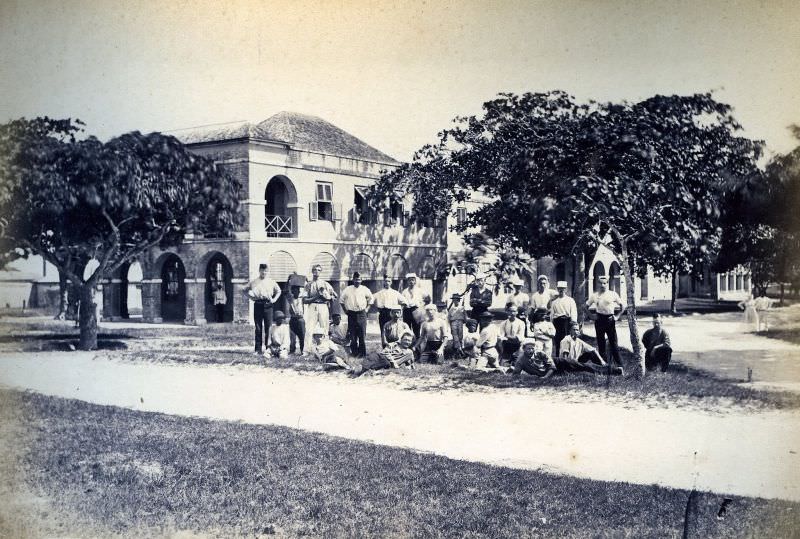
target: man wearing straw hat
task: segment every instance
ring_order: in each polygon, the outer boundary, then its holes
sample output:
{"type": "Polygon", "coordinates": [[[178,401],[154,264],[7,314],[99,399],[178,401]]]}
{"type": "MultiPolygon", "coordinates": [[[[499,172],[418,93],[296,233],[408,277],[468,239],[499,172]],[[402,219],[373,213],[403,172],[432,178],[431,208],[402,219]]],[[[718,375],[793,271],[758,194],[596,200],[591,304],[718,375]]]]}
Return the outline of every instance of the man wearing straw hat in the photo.
{"type": "Polygon", "coordinates": [[[551,320],[556,330],[556,334],[554,340],[554,347],[555,357],[560,357],[559,350],[561,341],[568,335],[571,322],[577,321],[577,307],[574,299],[566,295],[567,281],[558,281],[557,286],[558,296],[551,303],[551,320]]]}

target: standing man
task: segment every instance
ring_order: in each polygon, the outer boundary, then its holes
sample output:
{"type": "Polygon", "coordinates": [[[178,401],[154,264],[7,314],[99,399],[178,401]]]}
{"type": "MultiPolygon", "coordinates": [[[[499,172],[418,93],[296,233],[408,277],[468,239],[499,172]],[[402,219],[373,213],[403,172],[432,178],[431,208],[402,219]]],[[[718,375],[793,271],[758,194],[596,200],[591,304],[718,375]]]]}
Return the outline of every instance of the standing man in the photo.
{"type": "Polygon", "coordinates": [[[645,366],[646,370],[653,370],[659,366],[662,372],[666,372],[671,359],[672,351],[670,338],[667,332],[662,327],[663,321],[659,313],[654,313],[652,322],[653,327],[645,332],[642,337],[642,342],[645,347],[645,366]]]}
{"type": "Polygon", "coordinates": [[[416,338],[419,338],[420,323],[417,319],[416,314],[417,309],[421,309],[427,304],[429,299],[421,288],[417,286],[417,277],[415,273],[408,273],[405,277],[407,287],[403,290],[402,294],[404,302],[403,319],[412,329],[416,338]]]}
{"type": "Polygon", "coordinates": [[[405,299],[401,293],[391,287],[391,280],[386,273],[383,276],[383,288],[374,295],[374,304],[378,310],[378,322],[381,329],[381,336],[382,348],[386,348],[386,343],[382,329],[391,319],[391,307],[397,305],[404,305],[405,299]]]}
{"type": "MultiPolygon", "coordinates": [[[[307,305],[305,316],[306,327],[316,328],[317,327],[328,328],[330,323],[330,318],[329,303],[338,296],[337,295],[330,284],[319,277],[322,269],[321,265],[318,264],[312,267],[312,280],[305,285],[306,296],[303,299],[303,303],[307,305]]],[[[310,346],[312,338],[311,332],[306,332],[305,349],[310,346]]]]}
{"type": "Polygon", "coordinates": [[[530,299],[529,295],[522,291],[523,281],[519,276],[515,275],[511,278],[510,283],[513,287],[514,291],[510,296],[507,303],[512,303],[517,310],[517,315],[523,320],[527,318],[528,306],[530,299]]]}
{"type": "Polygon", "coordinates": [[[577,307],[574,299],[566,295],[567,281],[558,281],[557,286],[558,296],[551,303],[551,319],[556,331],[554,342],[555,357],[560,357],[559,349],[561,341],[569,334],[571,322],[577,322],[577,307]]]}
{"type": "Polygon", "coordinates": [[[595,327],[598,349],[607,362],[611,363],[605,346],[607,337],[610,349],[610,354],[616,366],[622,367],[619,353],[615,323],[625,306],[616,292],[608,289],[608,276],[602,276],[598,278],[600,290],[592,294],[586,302],[587,308],[596,311],[595,327]]]}
{"type": "Polygon", "coordinates": [[[475,281],[473,282],[469,297],[471,309],[471,318],[480,320],[481,315],[489,310],[493,297],[492,289],[486,285],[486,276],[482,273],[475,274],[475,281]]]}
{"type": "Polygon", "coordinates": [[[438,315],[436,306],[432,304],[425,305],[426,320],[422,323],[420,331],[420,337],[417,343],[417,346],[420,362],[441,363],[444,357],[444,351],[450,338],[449,328],[446,322],[438,315]]]}
{"type": "Polygon", "coordinates": [[[254,302],[255,342],[255,353],[259,354],[263,354],[262,347],[262,342],[264,339],[265,331],[267,336],[273,320],[273,306],[281,294],[281,290],[276,281],[268,277],[268,268],[267,264],[263,263],[259,265],[259,276],[250,282],[244,291],[248,298],[254,302]]]}
{"type": "Polygon", "coordinates": [[[529,318],[536,311],[547,311],[549,314],[551,302],[558,296],[559,293],[549,287],[549,278],[544,275],[540,275],[537,280],[537,290],[531,294],[529,305],[530,309],[529,318]]]}
{"type": "Polygon", "coordinates": [[[366,356],[366,348],[365,343],[367,319],[367,312],[373,301],[373,296],[370,290],[366,287],[361,285],[361,278],[359,273],[355,272],[352,277],[352,285],[346,287],[341,296],[340,301],[348,317],[348,327],[350,332],[351,346],[351,351],[354,357],[362,357],[366,356]]]}
{"type": "Polygon", "coordinates": [[[289,301],[289,326],[291,334],[291,338],[290,353],[294,354],[297,348],[296,342],[299,342],[299,348],[301,356],[304,352],[305,340],[305,333],[306,329],[304,316],[306,306],[303,302],[300,286],[294,285],[290,287],[292,296],[289,301]]]}

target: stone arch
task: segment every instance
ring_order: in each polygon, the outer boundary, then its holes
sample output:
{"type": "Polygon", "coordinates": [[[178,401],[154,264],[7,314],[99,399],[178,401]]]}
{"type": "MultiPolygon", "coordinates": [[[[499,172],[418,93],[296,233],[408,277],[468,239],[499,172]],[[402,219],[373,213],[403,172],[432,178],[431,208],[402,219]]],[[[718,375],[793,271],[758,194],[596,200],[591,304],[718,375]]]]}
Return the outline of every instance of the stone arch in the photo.
{"type": "Polygon", "coordinates": [[[295,260],[288,251],[279,250],[270,254],[268,259],[269,273],[271,278],[278,282],[285,282],[292,273],[297,273],[297,265],[295,260]]]}
{"type": "Polygon", "coordinates": [[[186,269],[180,257],[174,253],[168,252],[162,254],[157,261],[156,266],[159,270],[160,279],[161,317],[164,321],[184,321],[186,314],[186,287],[185,283],[186,269]]]}
{"type": "Polygon", "coordinates": [[[367,254],[362,252],[352,256],[349,262],[345,273],[347,278],[350,278],[354,272],[359,272],[363,281],[370,281],[376,279],[375,268],[375,264],[372,258],[367,254]]]}
{"type": "Polygon", "coordinates": [[[418,271],[418,277],[421,279],[432,280],[435,278],[436,270],[435,258],[431,255],[427,255],[423,257],[423,258],[418,271]]]}
{"type": "Polygon", "coordinates": [[[600,261],[596,261],[592,269],[592,275],[593,287],[596,292],[599,288],[599,277],[606,276],[606,272],[604,264],[600,261]]]}
{"type": "Polygon", "coordinates": [[[234,293],[232,280],[233,276],[233,268],[228,258],[222,253],[218,251],[213,251],[206,254],[199,263],[195,271],[204,271],[203,276],[205,280],[204,293],[204,315],[207,322],[233,322],[234,293]]]}
{"type": "Polygon", "coordinates": [[[119,315],[123,318],[141,318],[142,314],[143,301],[142,290],[142,281],[144,278],[143,266],[139,260],[135,259],[134,260],[121,266],[118,272],[119,278],[119,315]]]}
{"type": "Polygon", "coordinates": [[[265,226],[265,232],[268,237],[296,237],[298,229],[297,210],[299,205],[297,191],[291,180],[283,175],[275,175],[267,183],[264,196],[265,226]]]}
{"type": "Polygon", "coordinates": [[[335,281],[337,282],[341,280],[341,273],[339,264],[334,256],[328,252],[320,252],[313,258],[309,268],[309,276],[311,273],[311,268],[317,265],[320,265],[322,269],[320,274],[320,278],[329,281],[335,281]]]}
{"type": "Polygon", "coordinates": [[[609,289],[621,294],[621,276],[620,278],[621,270],[620,266],[617,261],[613,261],[609,268],[609,289]]]}

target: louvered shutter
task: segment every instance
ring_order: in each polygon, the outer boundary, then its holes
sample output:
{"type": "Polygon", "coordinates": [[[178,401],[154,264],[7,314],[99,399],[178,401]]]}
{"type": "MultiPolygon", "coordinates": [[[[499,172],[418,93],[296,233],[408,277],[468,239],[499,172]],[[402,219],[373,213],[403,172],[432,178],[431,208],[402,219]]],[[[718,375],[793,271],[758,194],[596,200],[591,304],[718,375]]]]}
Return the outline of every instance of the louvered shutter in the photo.
{"type": "Polygon", "coordinates": [[[309,219],[310,221],[314,221],[318,220],[318,206],[316,202],[309,202],[309,219]]]}

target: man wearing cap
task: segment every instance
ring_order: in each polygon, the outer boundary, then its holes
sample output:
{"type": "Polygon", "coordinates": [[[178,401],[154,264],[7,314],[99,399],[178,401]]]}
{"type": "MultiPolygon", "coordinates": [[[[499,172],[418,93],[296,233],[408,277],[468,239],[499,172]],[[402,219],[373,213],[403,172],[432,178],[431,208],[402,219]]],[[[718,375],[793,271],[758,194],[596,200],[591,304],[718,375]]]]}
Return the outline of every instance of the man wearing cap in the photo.
{"type": "Polygon", "coordinates": [[[445,321],[438,315],[438,311],[436,306],[432,304],[425,305],[426,320],[422,324],[420,330],[420,335],[417,345],[418,354],[421,362],[440,363],[443,359],[445,347],[450,339],[449,330],[445,321]]]}
{"type": "Polygon", "coordinates": [[[463,356],[463,345],[464,325],[466,321],[466,312],[461,302],[462,296],[454,292],[451,297],[451,303],[447,311],[447,318],[450,328],[450,333],[452,337],[451,345],[453,353],[458,357],[463,356]]]}
{"type": "Polygon", "coordinates": [[[324,364],[331,363],[336,363],[336,353],[338,349],[337,345],[330,340],[327,336],[327,332],[322,327],[318,326],[308,333],[312,336],[311,344],[306,347],[305,353],[324,364]]]}
{"type": "Polygon", "coordinates": [[[509,297],[507,303],[512,303],[517,309],[518,316],[524,319],[527,315],[530,298],[528,294],[522,291],[523,281],[519,276],[515,275],[511,278],[510,283],[514,288],[514,292],[509,297]]]}
{"type": "Polygon", "coordinates": [[[671,359],[672,351],[670,338],[668,333],[662,328],[663,322],[660,313],[654,313],[652,322],[653,327],[645,332],[642,337],[642,342],[646,349],[645,356],[645,366],[647,370],[653,370],[659,367],[662,372],[666,372],[671,359]]]}
{"type": "Polygon", "coordinates": [[[284,324],[285,316],[282,311],[276,310],[274,313],[275,324],[269,328],[268,345],[271,357],[276,357],[280,359],[285,359],[288,357],[291,341],[290,329],[288,325],[284,324]]]}
{"type": "Polygon", "coordinates": [[[248,283],[244,290],[245,295],[254,303],[255,341],[255,353],[262,354],[262,340],[265,334],[268,336],[269,331],[272,324],[273,314],[273,306],[281,294],[281,290],[277,282],[268,277],[268,268],[267,264],[263,263],[259,265],[259,276],[248,283]]]}
{"type": "Polygon", "coordinates": [[[352,279],[352,285],[346,287],[341,296],[340,301],[348,317],[348,326],[350,334],[351,348],[352,354],[357,357],[364,357],[366,354],[366,347],[365,343],[367,319],[367,312],[373,301],[373,296],[370,290],[366,287],[361,285],[361,278],[359,272],[354,272],[352,279]]]}
{"type": "Polygon", "coordinates": [[[415,273],[409,273],[405,275],[406,287],[402,293],[405,304],[403,314],[403,319],[411,328],[415,335],[415,337],[419,337],[420,328],[420,324],[418,320],[416,311],[424,306],[428,302],[429,298],[421,288],[417,284],[417,277],[415,273]]]}
{"type": "Polygon", "coordinates": [[[382,340],[388,344],[396,342],[399,340],[403,333],[408,332],[406,331],[413,333],[409,325],[402,319],[403,309],[399,304],[386,305],[390,312],[390,320],[381,327],[382,340]]]}
{"type": "Polygon", "coordinates": [[[554,345],[555,357],[559,357],[559,350],[560,344],[564,337],[568,335],[571,322],[577,321],[577,307],[574,299],[566,295],[567,281],[558,281],[557,286],[558,296],[551,303],[551,320],[556,330],[554,341],[554,345]]]}
{"type": "Polygon", "coordinates": [[[517,359],[514,364],[513,375],[518,376],[523,371],[531,375],[543,378],[548,378],[556,371],[556,367],[551,357],[542,351],[540,346],[535,339],[527,338],[522,341],[521,348],[521,353],[517,353],[517,359]]]}
{"type": "Polygon", "coordinates": [[[622,367],[619,353],[615,323],[625,306],[616,292],[608,289],[608,276],[602,276],[598,278],[600,290],[590,296],[586,303],[588,310],[596,312],[595,328],[599,352],[605,357],[606,361],[610,362],[609,355],[606,350],[606,339],[608,339],[610,354],[615,365],[622,367]]]}
{"type": "Polygon", "coordinates": [[[401,335],[398,341],[390,343],[379,352],[372,352],[362,361],[360,366],[353,368],[350,372],[355,376],[359,376],[370,370],[375,370],[393,368],[398,368],[405,366],[414,367],[414,353],[412,349],[412,345],[414,338],[412,331],[408,330],[401,335]]]}
{"type": "MultiPolygon", "coordinates": [[[[374,304],[378,311],[378,323],[381,330],[391,318],[391,311],[390,307],[396,305],[402,306],[406,301],[400,292],[391,288],[391,280],[387,274],[383,274],[383,288],[374,295],[374,304]]],[[[386,341],[384,340],[383,331],[381,331],[382,348],[386,346],[386,341]]]]}
{"type": "Polygon", "coordinates": [[[520,349],[521,343],[524,340],[526,332],[526,323],[517,317],[517,310],[513,303],[509,302],[506,307],[506,319],[501,325],[500,335],[502,352],[502,359],[510,361],[516,352],[520,349]]]}
{"type": "MultiPolygon", "coordinates": [[[[322,266],[318,264],[312,267],[312,280],[305,284],[305,289],[306,295],[303,299],[303,303],[307,305],[305,313],[305,323],[307,328],[312,327],[316,327],[329,328],[330,316],[329,303],[337,297],[331,285],[326,281],[320,278],[322,266]]],[[[305,346],[309,346],[311,342],[311,335],[307,332],[305,346]]]]}
{"type": "Polygon", "coordinates": [[[475,279],[471,286],[469,298],[471,309],[471,317],[477,319],[490,308],[493,298],[493,294],[492,290],[486,283],[486,276],[482,273],[475,274],[475,279]]]}

